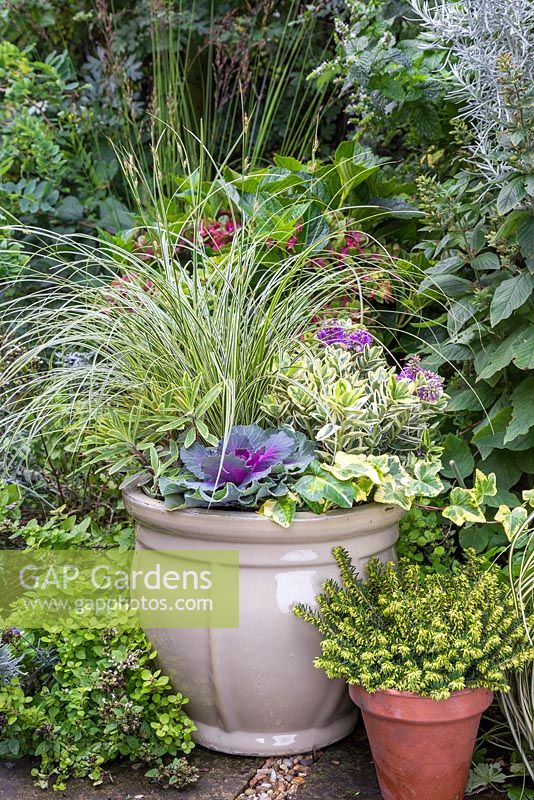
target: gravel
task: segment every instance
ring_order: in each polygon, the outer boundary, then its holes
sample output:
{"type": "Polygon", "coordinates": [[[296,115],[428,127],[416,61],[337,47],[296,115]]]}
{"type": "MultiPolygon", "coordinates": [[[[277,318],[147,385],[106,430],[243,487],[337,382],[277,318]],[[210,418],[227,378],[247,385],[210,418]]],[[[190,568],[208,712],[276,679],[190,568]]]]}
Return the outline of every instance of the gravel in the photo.
{"type": "Polygon", "coordinates": [[[303,784],[313,762],[318,759],[319,753],[314,754],[298,755],[292,757],[270,758],[258,769],[243,792],[237,796],[236,800],[283,800],[295,797],[299,787],[303,784]]]}

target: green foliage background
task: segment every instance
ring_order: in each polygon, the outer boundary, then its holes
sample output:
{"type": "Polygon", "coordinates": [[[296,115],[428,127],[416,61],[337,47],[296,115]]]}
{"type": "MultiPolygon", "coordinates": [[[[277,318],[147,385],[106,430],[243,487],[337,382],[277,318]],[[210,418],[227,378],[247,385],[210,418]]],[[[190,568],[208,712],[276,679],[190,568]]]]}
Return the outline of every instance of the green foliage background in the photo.
{"type": "MultiPolygon", "coordinates": [[[[499,520],[501,506],[515,507],[534,485],[534,416],[531,411],[534,372],[534,93],[527,74],[505,56],[496,65],[500,98],[508,113],[493,155],[493,172],[472,154],[477,129],[469,115],[460,117],[465,100],[455,93],[451,68],[458,56],[434,45],[421,48],[425,34],[409,5],[399,0],[318,0],[312,5],[297,2],[182,0],[0,0],[0,224],[17,221],[62,235],[80,232],[139,257],[160,249],[153,219],[163,206],[170,229],[179,231],[194,203],[203,202],[206,224],[216,224],[225,214],[242,220],[255,207],[258,222],[281,249],[310,247],[316,240],[336,254],[348,248],[354,256],[390,253],[395,259],[395,279],[385,270],[372,272],[363,309],[359,297],[345,297],[343,312],[379,329],[392,361],[400,363],[417,351],[426,366],[448,377],[449,405],[441,424],[444,493],[424,508],[414,507],[402,523],[399,553],[435,573],[458,569],[467,547],[505,567],[510,536],[499,520]],[[461,529],[440,512],[453,491],[467,501],[476,488],[476,470],[496,475],[496,492],[486,497],[485,521],[472,519],[461,529]],[[163,177],[157,188],[136,190],[123,171],[125,153],[133,152],[145,177],[158,171],[163,177]],[[216,164],[202,157],[197,138],[204,141],[216,164]],[[354,230],[361,232],[357,253],[348,247],[354,230]],[[151,146],[162,135],[156,161],[151,146]]],[[[124,544],[129,534],[122,510],[115,507],[116,483],[79,466],[76,440],[65,442],[52,435],[36,443],[11,478],[29,488],[23,509],[6,488],[0,501],[17,509],[3,515],[1,547],[59,545],[92,537],[93,544],[124,544]]],[[[32,263],[45,275],[50,265],[31,234],[0,228],[0,273],[3,297],[12,297],[11,279],[32,263]]],[[[22,751],[32,751],[31,729],[41,713],[20,687],[12,693],[2,689],[2,702],[14,704],[22,751]]],[[[70,765],[59,763],[51,745],[42,749],[43,772],[60,782],[77,769],[98,780],[99,764],[79,754],[70,765]]],[[[517,580],[529,546],[525,538],[511,556],[510,577],[517,580]]],[[[107,432],[111,449],[123,449],[125,422],[115,420],[107,432]]],[[[106,657],[95,639],[85,652],[92,668],[100,670],[106,657]]],[[[2,372],[20,355],[2,341],[2,372]]],[[[182,776],[183,764],[167,767],[167,779],[182,776]]],[[[74,690],[76,675],[65,672],[64,678],[74,690]]],[[[183,732],[179,718],[174,736],[182,742],[183,732]]],[[[139,634],[126,630],[124,645],[139,634]]],[[[86,741],[103,732],[97,724],[86,741]]],[[[124,751],[120,744],[105,757],[124,751]]]]}

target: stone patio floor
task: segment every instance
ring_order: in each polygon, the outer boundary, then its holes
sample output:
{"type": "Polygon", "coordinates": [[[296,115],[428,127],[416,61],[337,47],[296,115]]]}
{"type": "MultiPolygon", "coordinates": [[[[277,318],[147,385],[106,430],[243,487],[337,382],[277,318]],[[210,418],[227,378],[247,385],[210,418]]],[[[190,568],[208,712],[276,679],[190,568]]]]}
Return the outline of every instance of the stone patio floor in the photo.
{"type": "MultiPolygon", "coordinates": [[[[179,792],[158,787],[130,765],[121,764],[111,768],[111,781],[94,788],[88,781],[73,780],[65,792],[44,791],[33,787],[31,774],[32,762],[25,760],[12,764],[0,764],[0,800],[110,800],[224,800],[233,800],[246,790],[248,783],[264,763],[263,758],[248,758],[218,754],[198,747],[190,757],[201,773],[199,781],[187,790],[179,792]]],[[[325,749],[316,762],[312,765],[306,778],[297,791],[295,800],[381,800],[364,729],[360,721],[355,733],[341,742],[325,749]]],[[[478,800],[503,800],[503,794],[483,793],[473,796],[478,800]]]]}

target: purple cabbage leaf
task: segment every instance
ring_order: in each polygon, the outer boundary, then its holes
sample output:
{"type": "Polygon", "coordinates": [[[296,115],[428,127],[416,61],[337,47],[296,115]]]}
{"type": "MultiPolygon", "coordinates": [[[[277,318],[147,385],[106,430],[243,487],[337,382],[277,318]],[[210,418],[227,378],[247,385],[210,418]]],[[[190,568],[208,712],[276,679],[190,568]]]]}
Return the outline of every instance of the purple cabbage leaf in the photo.
{"type": "Polygon", "coordinates": [[[289,477],[302,473],[314,458],[316,445],[303,434],[287,428],[279,430],[265,430],[255,424],[246,426],[235,426],[231,431],[226,443],[222,439],[214,448],[197,443],[188,448],[181,448],[180,455],[183,467],[174,477],[162,477],[158,485],[168,510],[197,507],[237,507],[256,508],[266,497],[280,497],[288,493],[286,481],[289,477]]]}

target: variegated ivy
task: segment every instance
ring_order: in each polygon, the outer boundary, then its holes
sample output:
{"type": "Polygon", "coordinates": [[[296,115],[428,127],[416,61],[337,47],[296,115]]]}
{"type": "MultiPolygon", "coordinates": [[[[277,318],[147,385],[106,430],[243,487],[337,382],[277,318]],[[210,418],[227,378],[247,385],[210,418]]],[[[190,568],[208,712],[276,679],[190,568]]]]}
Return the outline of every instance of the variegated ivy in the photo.
{"type": "MultiPolygon", "coordinates": [[[[442,515],[458,526],[467,526],[477,523],[484,523],[488,521],[487,512],[489,506],[492,510],[496,503],[491,503],[491,499],[497,495],[497,484],[494,472],[487,475],[476,469],[474,482],[472,488],[456,487],[451,490],[448,499],[448,504],[442,511],[442,515]]],[[[502,524],[505,534],[511,543],[527,525],[532,513],[529,509],[534,507],[534,489],[522,491],[523,503],[510,508],[507,504],[500,504],[497,511],[493,517],[493,521],[502,524]]]]}
{"type": "Polygon", "coordinates": [[[404,463],[395,455],[349,454],[340,452],[336,456],[334,463],[330,464],[313,461],[302,476],[291,485],[289,494],[282,498],[269,498],[261,508],[259,512],[285,527],[289,526],[298,507],[303,507],[316,513],[323,513],[333,508],[350,508],[354,505],[372,500],[379,503],[394,504],[408,510],[416,498],[434,497],[444,490],[438,474],[441,467],[439,459],[423,460],[413,456],[404,463]]]}

